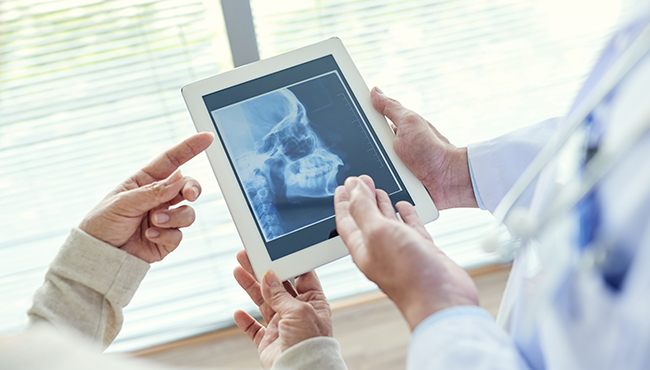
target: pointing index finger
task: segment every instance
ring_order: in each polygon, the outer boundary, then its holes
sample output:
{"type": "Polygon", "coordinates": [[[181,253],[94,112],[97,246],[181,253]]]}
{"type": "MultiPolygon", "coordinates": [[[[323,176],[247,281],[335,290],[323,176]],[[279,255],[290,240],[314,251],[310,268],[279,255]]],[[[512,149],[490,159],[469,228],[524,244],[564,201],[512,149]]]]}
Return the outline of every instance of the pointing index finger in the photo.
{"type": "Polygon", "coordinates": [[[210,146],[214,137],[212,133],[204,132],[193,135],[182,142],[166,151],[157,157],[145,167],[141,170],[157,181],[166,178],[182,165],[202,152],[210,146]]]}

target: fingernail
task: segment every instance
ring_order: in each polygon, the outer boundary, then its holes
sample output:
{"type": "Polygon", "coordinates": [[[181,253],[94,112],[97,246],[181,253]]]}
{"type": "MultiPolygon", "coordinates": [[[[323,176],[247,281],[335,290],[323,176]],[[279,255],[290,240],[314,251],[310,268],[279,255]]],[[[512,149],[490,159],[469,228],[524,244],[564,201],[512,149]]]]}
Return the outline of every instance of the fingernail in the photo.
{"type": "Polygon", "coordinates": [[[192,189],[194,193],[194,199],[197,199],[199,197],[200,193],[200,191],[198,187],[194,186],[192,189]]]}
{"type": "Polygon", "coordinates": [[[264,278],[266,282],[266,284],[270,287],[277,287],[281,284],[277,276],[273,271],[269,270],[265,275],[264,278]]]}
{"type": "Polygon", "coordinates": [[[170,185],[175,183],[181,179],[182,179],[182,175],[180,171],[181,170],[176,170],[170,177],[169,176],[165,182],[165,185],[170,185]]]}
{"type": "Polygon", "coordinates": [[[376,91],[380,94],[384,95],[384,93],[379,87],[375,87],[376,91]]]}
{"type": "Polygon", "coordinates": [[[168,214],[164,213],[158,213],[154,215],[154,221],[159,224],[162,224],[167,222],[170,220],[170,216],[168,214]]]}
{"type": "Polygon", "coordinates": [[[159,236],[160,234],[158,230],[149,228],[151,229],[147,229],[145,233],[148,238],[155,238],[159,236]]]}

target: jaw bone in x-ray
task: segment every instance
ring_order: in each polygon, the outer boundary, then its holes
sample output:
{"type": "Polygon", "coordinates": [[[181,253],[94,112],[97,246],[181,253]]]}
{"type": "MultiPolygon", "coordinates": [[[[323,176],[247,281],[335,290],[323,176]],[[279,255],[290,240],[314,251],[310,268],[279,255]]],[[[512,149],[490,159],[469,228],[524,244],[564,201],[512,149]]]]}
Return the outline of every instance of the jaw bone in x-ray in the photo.
{"type": "Polygon", "coordinates": [[[268,239],[276,237],[283,233],[276,206],[278,196],[291,200],[297,198],[320,198],[332,196],[337,185],[336,180],[338,169],[344,163],[337,155],[329,151],[310,126],[304,107],[290,90],[282,89],[247,102],[246,113],[258,134],[262,134],[268,129],[265,135],[256,142],[256,150],[245,154],[236,159],[237,164],[246,175],[243,181],[262,227],[268,239]]]}

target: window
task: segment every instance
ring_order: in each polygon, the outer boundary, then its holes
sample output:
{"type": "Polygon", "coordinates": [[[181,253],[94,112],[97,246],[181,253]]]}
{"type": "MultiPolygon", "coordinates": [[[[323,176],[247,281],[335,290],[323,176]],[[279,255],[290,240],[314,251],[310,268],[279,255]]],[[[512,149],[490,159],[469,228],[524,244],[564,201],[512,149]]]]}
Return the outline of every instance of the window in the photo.
{"type": "MultiPolygon", "coordinates": [[[[231,68],[228,44],[218,2],[205,3],[201,0],[75,1],[22,0],[1,2],[0,127],[0,189],[5,195],[0,202],[2,231],[0,238],[0,332],[18,331],[24,324],[33,293],[42,282],[46,268],[71,228],[112,188],[158,153],[195,131],[179,91],[182,84],[231,68]]],[[[214,260],[228,260],[239,245],[214,179],[204,157],[186,166],[185,172],[199,179],[205,186],[202,202],[197,206],[201,221],[185,237],[185,248],[154,267],[129,309],[127,324],[116,346],[126,342],[126,348],[138,347],[137,340],[159,334],[164,341],[166,332],[186,325],[188,317],[199,317],[201,311],[222,312],[217,303],[219,289],[229,284],[230,271],[222,271],[214,260]],[[187,312],[182,318],[172,314],[176,311],[187,312]],[[158,332],[160,322],[167,326],[158,332]]]]}
{"type": "MultiPolygon", "coordinates": [[[[0,334],[20,330],[26,323],[25,313],[48,265],[68,232],[110,189],[158,153],[195,131],[178,90],[183,84],[232,68],[241,47],[256,51],[264,58],[333,36],[340,36],[370,86],[377,85],[432,121],[454,144],[465,145],[550,116],[563,114],[618,17],[628,9],[630,0],[611,1],[594,7],[586,0],[358,0],[279,0],[275,1],[209,0],[13,0],[0,3],[0,193],[0,226],[0,334]],[[234,25],[248,27],[234,18],[252,11],[251,38],[233,44],[234,25]],[[225,28],[231,32],[232,55],[225,28]]],[[[235,308],[253,308],[232,277],[236,251],[242,246],[204,155],[184,167],[184,173],[200,180],[205,191],[195,206],[198,221],[186,231],[181,247],[161,263],[155,263],[126,312],[125,328],[111,348],[112,352],[137,349],[231,325],[235,308]]],[[[439,246],[465,268],[497,262],[500,257],[482,252],[479,239],[491,216],[476,210],[447,210],[429,228],[439,246]]],[[[346,258],[318,269],[327,296],[334,299],[375,289],[346,258]]]]}

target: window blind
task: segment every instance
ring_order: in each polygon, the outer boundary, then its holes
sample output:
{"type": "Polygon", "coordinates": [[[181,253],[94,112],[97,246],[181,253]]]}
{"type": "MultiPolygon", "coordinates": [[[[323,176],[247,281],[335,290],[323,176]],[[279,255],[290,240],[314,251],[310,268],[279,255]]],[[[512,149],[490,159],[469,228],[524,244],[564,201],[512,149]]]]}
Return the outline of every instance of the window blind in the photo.
{"type": "MultiPolygon", "coordinates": [[[[26,322],[26,312],[34,292],[41,283],[48,265],[69,231],[108,191],[163,150],[195,131],[178,89],[184,84],[232,67],[218,2],[196,0],[62,1],[17,0],[0,2],[0,190],[4,195],[0,201],[0,316],[0,333],[7,333],[22,329],[26,322]]],[[[230,300],[228,289],[234,290],[229,271],[223,271],[220,261],[232,260],[240,244],[206,159],[202,157],[185,167],[184,172],[204,183],[204,193],[196,207],[200,220],[186,235],[182,247],[163,262],[154,265],[126,313],[127,319],[114,350],[134,349],[187,335],[186,329],[230,320],[231,314],[220,301],[230,300]]]]}
{"type": "MultiPolygon", "coordinates": [[[[0,2],[0,193],[0,318],[0,335],[23,329],[31,297],[67,233],[110,189],[163,150],[195,131],[178,90],[183,84],[232,68],[218,0],[16,0],[0,2]]],[[[626,8],[626,0],[598,4],[604,11],[580,18],[582,8],[573,9],[556,0],[392,1],[385,0],[325,1],[251,0],[255,29],[262,58],[333,36],[341,37],[370,86],[377,85],[429,119],[458,146],[550,116],[562,114],[619,14],[626,8]]],[[[200,180],[205,191],[194,205],[198,221],[184,232],[182,246],[162,262],[154,264],[125,313],[125,326],[110,351],[134,350],[231,325],[235,308],[254,309],[232,277],[236,251],[242,246],[206,159],[203,155],[185,166],[183,172],[200,180]]],[[[454,260],[467,268],[498,262],[500,257],[481,251],[479,239],[490,217],[478,211],[445,210],[439,220],[428,226],[436,241],[454,260]]],[[[327,297],[335,299],[377,288],[357,271],[348,257],[318,269],[327,297]]]]}

